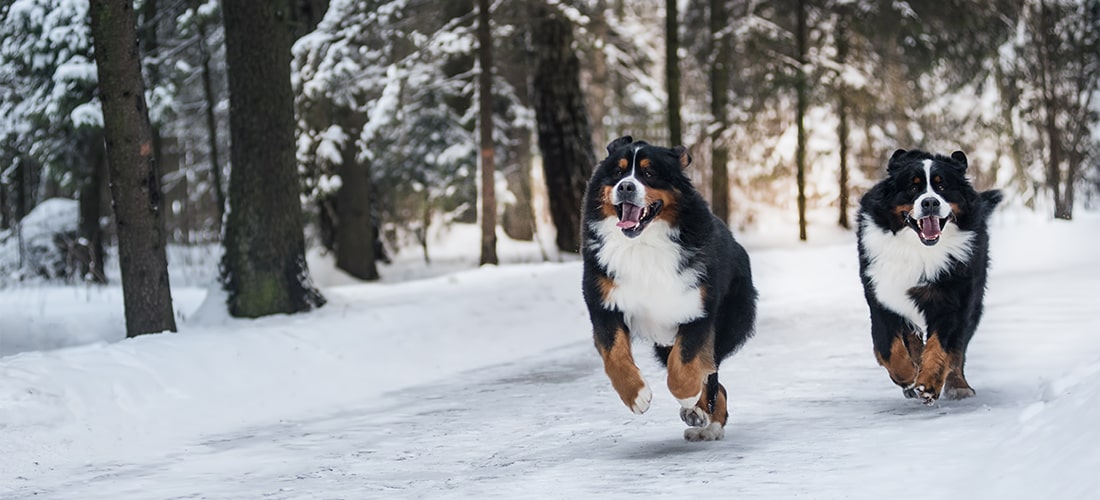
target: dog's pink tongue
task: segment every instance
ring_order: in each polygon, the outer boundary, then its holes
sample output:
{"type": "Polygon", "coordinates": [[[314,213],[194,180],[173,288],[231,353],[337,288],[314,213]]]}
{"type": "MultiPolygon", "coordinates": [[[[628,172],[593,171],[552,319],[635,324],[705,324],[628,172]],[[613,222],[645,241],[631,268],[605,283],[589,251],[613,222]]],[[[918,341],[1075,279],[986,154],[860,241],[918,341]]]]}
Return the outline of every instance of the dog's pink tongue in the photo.
{"type": "Polygon", "coordinates": [[[925,240],[932,240],[937,238],[941,235],[940,218],[935,216],[921,218],[919,222],[921,235],[925,240]]]}
{"type": "Polygon", "coordinates": [[[639,225],[642,209],[642,207],[627,203],[622,203],[622,215],[619,222],[615,225],[620,228],[627,229],[631,229],[639,225]]]}

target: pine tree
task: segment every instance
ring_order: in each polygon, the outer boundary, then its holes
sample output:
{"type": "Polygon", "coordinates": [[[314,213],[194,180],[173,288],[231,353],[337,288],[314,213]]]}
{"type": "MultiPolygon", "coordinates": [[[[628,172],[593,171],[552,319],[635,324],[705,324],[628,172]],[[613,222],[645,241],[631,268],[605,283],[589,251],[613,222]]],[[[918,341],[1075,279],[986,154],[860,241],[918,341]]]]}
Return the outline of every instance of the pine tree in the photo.
{"type": "Polygon", "coordinates": [[[176,330],[168,275],[158,167],[153,149],[153,137],[145,100],[143,79],[136,43],[136,18],[132,3],[94,0],[90,6],[91,22],[99,80],[99,94],[102,105],[107,158],[111,179],[111,189],[117,229],[127,332],[127,336],[176,330]]]}
{"type": "Polygon", "coordinates": [[[229,0],[223,3],[229,84],[232,176],[229,185],[229,211],[226,220],[223,264],[223,279],[229,295],[228,306],[231,314],[240,317],[255,317],[273,314],[302,312],[323,305],[326,300],[312,285],[305,259],[305,246],[295,158],[293,97],[290,74],[292,31],[288,20],[292,18],[288,0],[257,2],[246,0],[229,0]]]}

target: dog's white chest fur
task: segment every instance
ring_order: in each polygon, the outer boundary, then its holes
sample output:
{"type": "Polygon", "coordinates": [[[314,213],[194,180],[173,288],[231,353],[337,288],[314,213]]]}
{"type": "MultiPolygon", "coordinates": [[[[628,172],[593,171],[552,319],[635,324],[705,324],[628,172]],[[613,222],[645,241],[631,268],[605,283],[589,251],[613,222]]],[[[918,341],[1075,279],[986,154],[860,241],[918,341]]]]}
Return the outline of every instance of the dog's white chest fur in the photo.
{"type": "Polygon", "coordinates": [[[933,282],[944,272],[953,261],[964,261],[970,258],[974,233],[967,231],[961,231],[952,223],[944,227],[940,240],[935,246],[927,247],[907,228],[896,234],[875,224],[868,215],[863,215],[859,222],[863,228],[860,243],[869,261],[867,273],[873,285],[874,294],[878,301],[910,322],[923,335],[927,335],[927,321],[919,307],[909,295],[909,289],[933,282]]]}
{"type": "Polygon", "coordinates": [[[599,262],[609,273],[615,284],[604,302],[605,307],[620,310],[632,335],[648,339],[659,345],[673,345],[679,325],[704,316],[702,296],[698,286],[700,271],[692,267],[679,269],[682,258],[680,246],[674,241],[677,232],[664,221],[654,221],[636,239],[627,238],[615,225],[617,221],[613,216],[593,223],[597,233],[603,237],[597,254],[599,262]]]}

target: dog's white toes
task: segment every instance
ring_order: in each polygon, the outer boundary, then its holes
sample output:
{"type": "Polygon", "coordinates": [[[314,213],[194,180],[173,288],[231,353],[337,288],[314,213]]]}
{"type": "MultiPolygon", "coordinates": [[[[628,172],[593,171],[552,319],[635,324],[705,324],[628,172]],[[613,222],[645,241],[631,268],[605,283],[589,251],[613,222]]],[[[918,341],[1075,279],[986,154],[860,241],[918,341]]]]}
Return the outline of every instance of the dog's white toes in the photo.
{"type": "Polygon", "coordinates": [[[913,391],[923,400],[923,404],[928,406],[932,406],[936,403],[938,396],[934,391],[927,388],[922,384],[913,387],[913,391]]]}
{"type": "Polygon", "coordinates": [[[689,427],[705,427],[710,423],[709,416],[701,409],[694,406],[690,408],[681,408],[680,413],[681,418],[689,427]]]}
{"type": "Polygon", "coordinates": [[[721,440],[724,436],[724,428],[719,422],[713,422],[703,427],[690,427],[684,431],[684,440],[695,442],[702,441],[712,441],[721,440]]]}
{"type": "Polygon", "coordinates": [[[647,383],[639,391],[631,407],[633,413],[640,415],[646,412],[649,408],[653,393],[647,383]]]}

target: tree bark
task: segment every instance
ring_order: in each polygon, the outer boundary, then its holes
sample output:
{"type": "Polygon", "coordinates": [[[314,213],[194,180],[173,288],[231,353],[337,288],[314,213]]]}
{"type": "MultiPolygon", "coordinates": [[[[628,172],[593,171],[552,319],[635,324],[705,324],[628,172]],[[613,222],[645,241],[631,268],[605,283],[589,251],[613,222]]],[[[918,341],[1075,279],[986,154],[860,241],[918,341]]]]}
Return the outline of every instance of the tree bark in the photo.
{"type": "Polygon", "coordinates": [[[79,198],[79,237],[83,240],[82,245],[87,251],[87,255],[83,255],[80,270],[83,279],[96,283],[107,283],[104,268],[103,232],[100,223],[102,201],[101,193],[106,174],[106,162],[104,138],[101,133],[92,133],[84,137],[85,169],[80,183],[79,198]]]}
{"type": "Polygon", "coordinates": [[[797,47],[797,59],[798,66],[796,80],[797,104],[796,120],[797,130],[796,175],[798,193],[797,200],[799,223],[799,240],[807,241],[806,201],[805,190],[806,152],[806,134],[804,124],[804,119],[807,107],[807,77],[805,73],[806,43],[806,0],[799,0],[797,7],[796,39],[797,47]]]}
{"type": "Polygon", "coordinates": [[[339,173],[342,183],[336,194],[335,207],[335,220],[330,220],[337,267],[358,279],[371,281],[379,279],[375,249],[376,234],[375,225],[371,215],[372,191],[369,163],[359,161],[355,141],[364,122],[362,115],[348,109],[341,109],[336,112],[336,122],[345,128],[348,136],[342,148],[342,161],[339,167],[339,173]]]}
{"type": "Polygon", "coordinates": [[[1042,93],[1048,150],[1046,184],[1052,193],[1054,205],[1054,217],[1067,220],[1071,218],[1067,213],[1064,199],[1062,195],[1062,148],[1060,131],[1056,123],[1056,116],[1061,109],[1055,94],[1051,64],[1055,63],[1057,42],[1050,10],[1045,0],[1040,0],[1039,5],[1040,27],[1038,36],[1040,84],[1042,93]]]}
{"type": "Polygon", "coordinates": [[[678,51],[679,47],[678,22],[677,0],[666,0],[666,84],[668,95],[669,142],[671,146],[683,144],[681,117],[680,75],[678,51]]]}
{"type": "Polygon", "coordinates": [[[495,174],[495,159],[493,137],[493,116],[492,75],[493,63],[492,48],[493,44],[490,23],[490,0],[478,0],[478,24],[477,33],[479,46],[478,51],[480,70],[478,79],[479,87],[479,116],[481,175],[481,243],[480,264],[498,264],[496,249],[496,201],[494,180],[495,174]]]}
{"type": "Polygon", "coordinates": [[[541,152],[552,220],[557,230],[556,244],[561,251],[578,252],[580,248],[581,219],[580,214],[585,188],[596,162],[591,140],[591,131],[580,83],[580,67],[578,58],[573,49],[572,23],[553,8],[536,1],[531,7],[531,37],[533,48],[532,101],[536,114],[539,148],[541,152]]]}
{"type": "MultiPolygon", "coordinates": [[[[849,148],[849,107],[846,84],[842,74],[837,76],[837,83],[836,88],[838,100],[837,107],[838,120],[839,162],[839,171],[838,222],[839,226],[845,229],[850,229],[849,212],[849,168],[848,164],[849,148]]],[[[847,63],[848,48],[846,11],[840,11],[838,18],[835,31],[838,67],[843,71],[847,63]]]]}
{"type": "Polygon", "coordinates": [[[230,105],[230,157],[232,169],[229,185],[229,209],[225,224],[223,278],[228,294],[228,310],[235,317],[251,317],[306,311],[324,304],[324,298],[312,285],[305,259],[305,248],[295,155],[293,96],[290,78],[291,18],[289,0],[256,2],[249,0],[228,0],[223,2],[230,105]]]}
{"type": "Polygon", "coordinates": [[[223,186],[222,173],[220,166],[216,116],[215,112],[216,98],[213,87],[212,71],[210,67],[211,56],[206,41],[206,25],[201,20],[198,24],[198,46],[201,56],[200,73],[203,87],[205,123],[207,130],[207,137],[212,185],[215,197],[217,220],[217,227],[219,234],[224,220],[226,205],[225,190],[223,186]]]}
{"type": "Polygon", "coordinates": [[[710,0],[710,31],[712,44],[712,53],[710,69],[711,93],[711,112],[714,122],[714,131],[711,137],[712,175],[711,181],[712,195],[712,212],[723,221],[728,221],[730,211],[729,200],[729,175],[728,168],[729,154],[724,135],[728,125],[727,109],[730,77],[731,51],[729,34],[722,31],[729,25],[729,15],[725,0],[710,0]]]}
{"type": "Polygon", "coordinates": [[[114,2],[106,0],[93,0],[90,5],[91,23],[103,115],[107,157],[119,245],[119,258],[128,338],[142,334],[176,330],[173,312],[165,247],[165,237],[159,173],[153,150],[152,137],[136,40],[136,16],[131,2],[114,2]]]}

